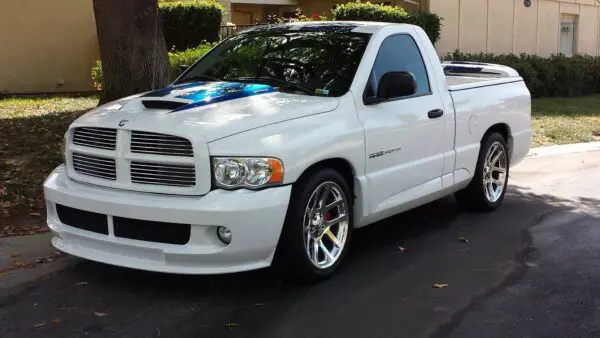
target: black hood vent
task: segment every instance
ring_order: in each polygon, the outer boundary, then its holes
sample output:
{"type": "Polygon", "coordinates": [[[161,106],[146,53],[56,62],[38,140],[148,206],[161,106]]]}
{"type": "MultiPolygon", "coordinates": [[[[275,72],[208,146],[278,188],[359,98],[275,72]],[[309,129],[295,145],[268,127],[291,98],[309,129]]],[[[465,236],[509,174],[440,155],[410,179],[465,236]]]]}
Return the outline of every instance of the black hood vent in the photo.
{"type": "Polygon", "coordinates": [[[151,109],[155,109],[174,110],[179,108],[188,104],[189,103],[177,101],[159,100],[142,100],[142,103],[146,108],[151,109]]]}

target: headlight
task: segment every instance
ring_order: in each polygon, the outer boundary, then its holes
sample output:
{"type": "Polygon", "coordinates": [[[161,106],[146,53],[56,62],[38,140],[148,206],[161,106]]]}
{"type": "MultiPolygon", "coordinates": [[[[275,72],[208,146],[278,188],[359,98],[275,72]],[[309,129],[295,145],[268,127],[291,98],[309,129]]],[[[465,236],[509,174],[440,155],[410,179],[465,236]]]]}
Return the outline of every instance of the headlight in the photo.
{"type": "Polygon", "coordinates": [[[283,165],[280,160],[272,158],[212,158],[214,178],[215,182],[218,187],[227,189],[242,188],[258,188],[283,183],[283,165]]]}

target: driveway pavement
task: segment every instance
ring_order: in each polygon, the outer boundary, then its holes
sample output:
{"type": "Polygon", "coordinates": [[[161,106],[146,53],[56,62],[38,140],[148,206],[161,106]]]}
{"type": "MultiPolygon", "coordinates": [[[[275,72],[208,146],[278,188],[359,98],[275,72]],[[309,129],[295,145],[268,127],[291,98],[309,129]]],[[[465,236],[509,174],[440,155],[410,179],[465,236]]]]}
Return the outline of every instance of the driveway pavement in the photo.
{"type": "Polygon", "coordinates": [[[509,192],[502,208],[491,214],[472,214],[459,211],[454,200],[447,198],[395,217],[357,232],[348,267],[332,280],[310,287],[284,285],[271,276],[268,270],[223,276],[188,276],[166,275],[129,270],[90,262],[82,262],[40,280],[7,289],[0,296],[0,337],[334,337],[439,337],[592,336],[600,332],[597,301],[600,297],[600,272],[599,255],[600,223],[597,212],[600,199],[600,151],[529,159],[512,170],[509,192]],[[448,285],[442,288],[431,287],[436,283],[448,285]],[[400,245],[408,251],[397,250],[400,245]]]}

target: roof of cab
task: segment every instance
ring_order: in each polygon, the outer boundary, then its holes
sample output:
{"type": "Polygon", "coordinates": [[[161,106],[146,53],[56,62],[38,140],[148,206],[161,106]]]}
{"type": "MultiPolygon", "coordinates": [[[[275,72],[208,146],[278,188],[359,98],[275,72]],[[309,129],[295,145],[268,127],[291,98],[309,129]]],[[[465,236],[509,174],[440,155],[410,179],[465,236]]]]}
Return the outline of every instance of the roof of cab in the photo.
{"type": "Polygon", "coordinates": [[[276,30],[280,29],[294,31],[339,31],[365,33],[374,33],[386,26],[394,25],[394,23],[375,22],[367,21],[305,21],[303,22],[294,22],[277,24],[261,25],[243,31],[251,31],[276,30]]]}

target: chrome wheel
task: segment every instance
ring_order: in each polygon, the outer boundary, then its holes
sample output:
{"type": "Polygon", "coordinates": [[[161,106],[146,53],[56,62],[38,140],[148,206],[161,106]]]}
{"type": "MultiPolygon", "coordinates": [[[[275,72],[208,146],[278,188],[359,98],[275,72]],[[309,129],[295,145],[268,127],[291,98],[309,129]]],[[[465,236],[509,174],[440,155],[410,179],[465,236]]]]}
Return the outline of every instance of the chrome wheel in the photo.
{"type": "Polygon", "coordinates": [[[326,269],[332,266],[337,262],[341,255],[345,246],[348,233],[349,222],[348,209],[348,203],[342,192],[342,188],[337,184],[331,181],[328,181],[321,184],[314,190],[309,199],[304,214],[303,224],[304,234],[304,245],[306,253],[309,259],[314,266],[320,269],[326,269]]]}
{"type": "Polygon", "coordinates": [[[504,190],[507,176],[506,174],[508,166],[507,155],[504,146],[499,142],[495,142],[490,147],[485,158],[483,170],[483,181],[485,196],[489,203],[496,203],[501,197],[504,190]]]}

